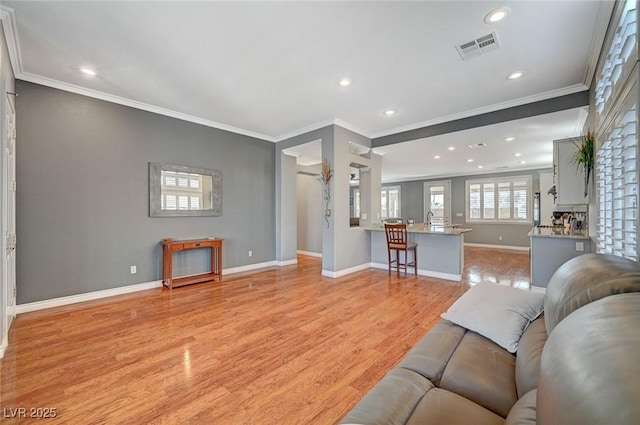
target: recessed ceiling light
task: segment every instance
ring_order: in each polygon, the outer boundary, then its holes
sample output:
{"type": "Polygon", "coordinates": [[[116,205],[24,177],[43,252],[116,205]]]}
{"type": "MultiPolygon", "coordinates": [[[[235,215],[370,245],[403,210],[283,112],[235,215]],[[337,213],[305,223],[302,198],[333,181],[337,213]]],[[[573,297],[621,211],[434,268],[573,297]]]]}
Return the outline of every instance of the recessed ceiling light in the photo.
{"type": "Polygon", "coordinates": [[[469,163],[474,162],[474,159],[467,159],[467,163],[468,161],[469,163]]]}
{"type": "Polygon", "coordinates": [[[506,78],[509,80],[513,80],[521,78],[524,74],[524,71],[515,71],[507,76],[506,78]]]}
{"type": "Polygon", "coordinates": [[[80,68],[80,71],[85,74],[89,76],[94,76],[97,74],[93,69],[85,67],[81,67],[83,68],[80,68]]]}
{"type": "Polygon", "coordinates": [[[495,9],[486,14],[483,21],[487,24],[494,24],[502,20],[508,16],[510,12],[510,9],[506,7],[500,7],[502,8],[495,9]]]}
{"type": "Polygon", "coordinates": [[[478,165],[478,168],[481,169],[483,168],[483,165],[478,165]]]}
{"type": "Polygon", "coordinates": [[[432,158],[436,159],[440,159],[440,155],[436,155],[432,158]]]}
{"type": "Polygon", "coordinates": [[[346,87],[351,85],[353,81],[347,78],[342,78],[344,79],[339,80],[338,84],[343,87],[346,87]]]}
{"type": "Polygon", "coordinates": [[[388,116],[392,116],[396,114],[396,111],[392,109],[389,109],[384,111],[384,115],[388,116]]]}
{"type": "Polygon", "coordinates": [[[515,157],[519,157],[523,154],[519,153],[515,153],[514,155],[515,157]]]}
{"type": "Polygon", "coordinates": [[[524,164],[527,162],[523,160],[522,160],[518,162],[520,163],[518,164],[524,164]]]}
{"type": "Polygon", "coordinates": [[[451,146],[447,148],[449,149],[447,150],[451,151],[455,150],[455,147],[451,146]]]}
{"type": "Polygon", "coordinates": [[[510,142],[515,140],[515,137],[508,137],[504,139],[505,141],[510,142]]]}

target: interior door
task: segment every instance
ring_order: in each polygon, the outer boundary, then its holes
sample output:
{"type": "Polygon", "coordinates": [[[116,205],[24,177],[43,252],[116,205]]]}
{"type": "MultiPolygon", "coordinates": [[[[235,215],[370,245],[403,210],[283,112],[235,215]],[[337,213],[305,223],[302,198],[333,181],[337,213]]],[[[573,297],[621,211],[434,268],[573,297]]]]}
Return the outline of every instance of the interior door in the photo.
{"type": "Polygon", "coordinates": [[[4,224],[5,235],[4,250],[5,254],[3,263],[4,276],[6,292],[6,311],[7,317],[6,326],[8,331],[12,321],[15,317],[16,293],[16,260],[15,256],[16,236],[16,212],[15,214],[16,190],[15,156],[16,148],[15,109],[14,100],[14,96],[8,94],[6,101],[6,136],[4,144],[3,165],[4,173],[3,184],[4,224]]]}
{"type": "Polygon", "coordinates": [[[451,223],[451,181],[439,181],[435,182],[424,182],[424,223],[428,222],[427,216],[430,211],[433,215],[430,222],[433,224],[447,225],[451,223]]]}

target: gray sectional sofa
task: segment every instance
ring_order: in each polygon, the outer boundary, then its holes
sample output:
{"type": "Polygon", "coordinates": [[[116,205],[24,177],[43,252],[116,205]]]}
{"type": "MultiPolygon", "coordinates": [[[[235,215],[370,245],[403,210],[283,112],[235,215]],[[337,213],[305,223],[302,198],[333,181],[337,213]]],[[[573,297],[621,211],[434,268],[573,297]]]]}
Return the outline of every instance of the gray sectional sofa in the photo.
{"type": "Polygon", "coordinates": [[[549,283],[544,299],[544,314],[530,323],[522,333],[516,353],[511,353],[489,339],[446,320],[439,322],[346,416],[340,424],[385,425],[537,425],[639,424],[640,417],[640,264],[618,257],[588,254],[570,260],[558,269],[549,283]]]}

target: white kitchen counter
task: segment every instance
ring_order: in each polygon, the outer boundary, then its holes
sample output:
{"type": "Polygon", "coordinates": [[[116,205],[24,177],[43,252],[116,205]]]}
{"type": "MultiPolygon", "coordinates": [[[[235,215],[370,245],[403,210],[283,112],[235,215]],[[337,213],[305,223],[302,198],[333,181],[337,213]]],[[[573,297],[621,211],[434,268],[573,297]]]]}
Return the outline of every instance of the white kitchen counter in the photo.
{"type": "Polygon", "coordinates": [[[529,233],[530,238],[531,260],[531,285],[540,288],[546,288],[549,281],[554,272],[563,264],[567,261],[577,256],[591,252],[591,241],[587,231],[579,232],[569,232],[564,228],[534,228],[529,233]]]}
{"type": "MultiPolygon", "coordinates": [[[[471,231],[471,229],[460,228],[456,225],[449,225],[445,226],[439,225],[427,225],[423,223],[417,223],[415,224],[407,224],[407,233],[414,233],[436,234],[445,235],[455,235],[455,236],[471,231]]],[[[384,224],[378,225],[373,225],[369,227],[361,227],[361,229],[384,232],[384,224]]]]}
{"type": "Polygon", "coordinates": [[[533,228],[528,234],[529,237],[537,237],[560,238],[581,239],[588,240],[590,239],[588,231],[573,231],[569,232],[565,227],[555,227],[553,228],[533,228]]]}
{"type": "MultiPolygon", "coordinates": [[[[472,230],[442,226],[426,226],[422,223],[411,225],[407,225],[408,237],[409,241],[417,243],[418,274],[421,275],[456,281],[461,281],[464,265],[464,233],[472,230]]],[[[386,238],[383,226],[375,225],[363,229],[371,232],[371,262],[373,267],[384,269],[388,269],[388,260],[386,238]]],[[[407,275],[412,274],[413,269],[409,268],[407,275]]]]}

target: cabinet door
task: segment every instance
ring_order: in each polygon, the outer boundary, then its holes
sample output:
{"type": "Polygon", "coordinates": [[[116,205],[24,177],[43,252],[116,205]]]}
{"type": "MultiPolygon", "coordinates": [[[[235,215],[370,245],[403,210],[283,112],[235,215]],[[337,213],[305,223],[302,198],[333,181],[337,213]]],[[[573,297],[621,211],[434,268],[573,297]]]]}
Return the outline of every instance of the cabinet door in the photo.
{"type": "Polygon", "coordinates": [[[584,183],[584,171],[573,163],[573,157],[581,141],[580,137],[554,141],[554,161],[556,168],[556,175],[557,205],[584,205],[588,203],[588,199],[584,195],[585,190],[584,183]]]}

